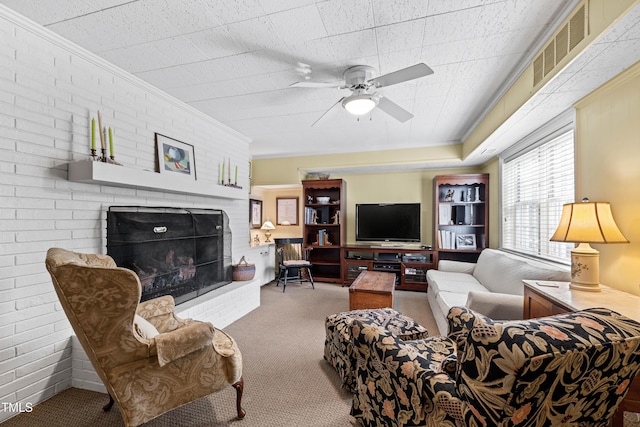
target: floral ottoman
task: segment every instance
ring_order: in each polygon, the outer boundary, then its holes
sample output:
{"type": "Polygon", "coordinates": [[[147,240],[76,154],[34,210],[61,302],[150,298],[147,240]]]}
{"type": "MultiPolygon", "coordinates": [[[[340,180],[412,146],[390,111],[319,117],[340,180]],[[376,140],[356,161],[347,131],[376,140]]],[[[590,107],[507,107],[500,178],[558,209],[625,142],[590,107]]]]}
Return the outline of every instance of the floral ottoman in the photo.
{"type": "Polygon", "coordinates": [[[355,380],[354,376],[356,361],[349,331],[349,327],[354,319],[365,321],[373,321],[404,341],[422,339],[428,337],[428,332],[426,328],[416,323],[413,319],[390,308],[377,309],[356,310],[334,314],[327,317],[325,322],[326,334],[324,357],[336,370],[340,376],[343,386],[353,392],[355,388],[355,380]]]}

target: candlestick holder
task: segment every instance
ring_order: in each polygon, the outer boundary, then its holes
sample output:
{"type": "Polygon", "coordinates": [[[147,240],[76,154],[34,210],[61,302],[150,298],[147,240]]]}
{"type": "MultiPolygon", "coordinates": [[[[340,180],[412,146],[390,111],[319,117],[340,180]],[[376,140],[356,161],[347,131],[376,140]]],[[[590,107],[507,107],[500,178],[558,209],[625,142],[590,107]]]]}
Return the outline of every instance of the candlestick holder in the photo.
{"type": "Polygon", "coordinates": [[[101,149],[101,154],[100,161],[105,162],[107,162],[106,149],[102,148],[104,149],[101,149]]]}
{"type": "Polygon", "coordinates": [[[96,161],[96,150],[97,149],[93,148],[89,151],[91,151],[91,155],[92,161],[96,161]]]}

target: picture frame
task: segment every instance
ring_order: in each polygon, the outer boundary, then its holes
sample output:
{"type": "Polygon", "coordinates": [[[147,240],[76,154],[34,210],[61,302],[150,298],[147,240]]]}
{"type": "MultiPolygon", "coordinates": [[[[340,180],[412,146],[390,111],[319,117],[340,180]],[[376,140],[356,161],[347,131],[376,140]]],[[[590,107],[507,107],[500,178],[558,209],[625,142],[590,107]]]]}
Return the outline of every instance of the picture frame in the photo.
{"type": "Polygon", "coordinates": [[[194,149],[192,145],[182,142],[158,133],[155,134],[158,171],[161,174],[167,173],[181,175],[190,178],[195,181],[196,177],[194,149]]]}
{"type": "Polygon", "coordinates": [[[278,225],[298,225],[298,207],[299,197],[292,197],[290,198],[276,198],[276,220],[278,225]]]}
{"type": "Polygon", "coordinates": [[[456,234],[456,249],[461,250],[476,250],[477,247],[476,242],[476,238],[475,234],[456,234]]]}
{"type": "Polygon", "coordinates": [[[250,229],[259,229],[262,224],[262,201],[254,199],[250,199],[249,203],[249,207],[250,229]]]}

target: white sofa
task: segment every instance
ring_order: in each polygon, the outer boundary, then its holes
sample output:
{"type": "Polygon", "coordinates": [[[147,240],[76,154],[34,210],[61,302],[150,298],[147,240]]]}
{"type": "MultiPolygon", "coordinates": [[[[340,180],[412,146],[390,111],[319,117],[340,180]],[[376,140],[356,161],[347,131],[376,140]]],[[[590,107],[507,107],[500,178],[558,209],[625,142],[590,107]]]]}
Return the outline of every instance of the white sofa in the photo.
{"type": "Polygon", "coordinates": [[[464,306],[496,320],[519,320],[523,317],[524,289],[522,279],[558,281],[570,281],[570,269],[532,260],[495,249],[485,249],[481,253],[476,263],[443,260],[438,263],[438,269],[427,271],[428,290],[427,297],[441,335],[446,335],[448,332],[447,313],[452,306],[464,306]]]}

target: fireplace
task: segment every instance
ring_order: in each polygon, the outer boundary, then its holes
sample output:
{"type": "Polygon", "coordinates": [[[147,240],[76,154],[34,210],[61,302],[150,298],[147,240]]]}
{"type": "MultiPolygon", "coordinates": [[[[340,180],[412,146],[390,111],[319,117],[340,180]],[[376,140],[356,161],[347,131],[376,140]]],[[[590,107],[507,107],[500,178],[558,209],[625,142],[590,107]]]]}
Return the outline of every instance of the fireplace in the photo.
{"type": "Polygon", "coordinates": [[[232,275],[231,256],[231,232],[227,215],[224,211],[212,209],[188,209],[148,207],[112,206],[107,211],[107,252],[114,260],[118,266],[133,270],[138,274],[142,287],[142,301],[165,295],[172,295],[178,304],[230,283],[232,275]]]}

